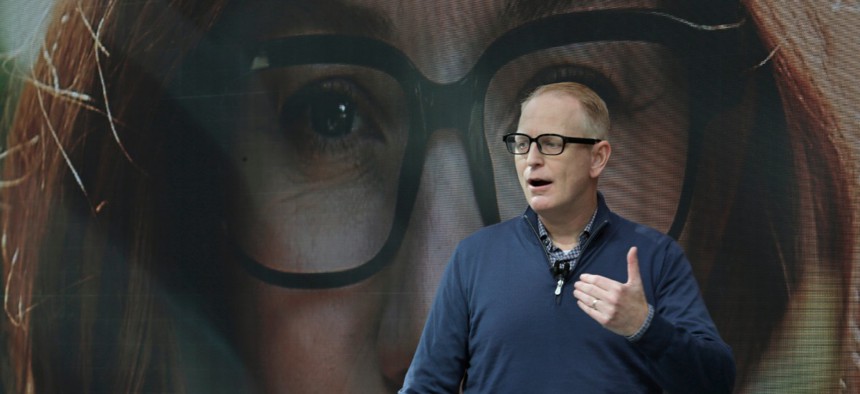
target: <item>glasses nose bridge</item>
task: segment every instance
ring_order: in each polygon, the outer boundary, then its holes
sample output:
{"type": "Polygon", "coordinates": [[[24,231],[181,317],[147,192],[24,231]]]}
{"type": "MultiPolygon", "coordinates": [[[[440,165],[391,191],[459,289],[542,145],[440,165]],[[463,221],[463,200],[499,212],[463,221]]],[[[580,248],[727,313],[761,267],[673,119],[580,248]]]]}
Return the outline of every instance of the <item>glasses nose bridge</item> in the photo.
{"type": "Polygon", "coordinates": [[[529,149],[525,153],[530,162],[532,160],[542,159],[546,154],[544,153],[542,145],[538,142],[538,138],[532,138],[529,144],[529,149]],[[536,145],[535,146],[535,150],[531,148],[532,144],[536,145]]]}
{"type": "Polygon", "coordinates": [[[455,129],[464,134],[468,132],[472,113],[475,103],[475,98],[478,94],[474,90],[474,86],[467,78],[460,81],[448,84],[440,84],[424,80],[417,85],[416,90],[422,127],[427,133],[431,133],[435,130],[446,129],[455,129]]]}
{"type": "Polygon", "coordinates": [[[530,139],[529,148],[526,153],[530,153],[532,149],[531,148],[532,144],[534,144],[536,148],[538,153],[543,154],[544,154],[542,145],[540,144],[539,140],[540,136],[537,137],[531,138],[530,139]]]}
{"type": "Polygon", "coordinates": [[[422,77],[414,86],[414,97],[419,124],[413,124],[413,129],[422,135],[423,141],[428,141],[431,133],[437,130],[448,129],[460,134],[468,161],[468,171],[472,180],[476,200],[484,225],[499,222],[499,214],[493,175],[492,166],[484,134],[483,111],[483,103],[487,87],[486,81],[476,76],[474,70],[459,81],[447,84],[443,84],[432,82],[422,77]]]}
{"type": "Polygon", "coordinates": [[[532,155],[533,151],[541,155],[545,155],[547,154],[543,151],[543,147],[539,141],[542,136],[533,137],[525,135],[528,139],[529,137],[529,141],[527,149],[523,154],[528,155],[532,155]],[[535,145],[536,149],[534,150],[532,149],[532,145],[535,145]]]}

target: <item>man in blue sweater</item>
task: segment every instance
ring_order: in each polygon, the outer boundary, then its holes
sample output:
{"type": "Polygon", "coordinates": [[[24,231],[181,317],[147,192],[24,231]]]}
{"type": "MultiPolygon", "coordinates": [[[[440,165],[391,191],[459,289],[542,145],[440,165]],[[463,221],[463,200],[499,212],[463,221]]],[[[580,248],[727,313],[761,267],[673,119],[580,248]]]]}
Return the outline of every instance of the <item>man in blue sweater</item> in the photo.
{"type": "Polygon", "coordinates": [[[731,349],[720,337],[702,299],[690,265],[678,243],[653,229],[630,221],[610,211],[598,189],[598,179],[610,157],[608,107],[597,94],[579,83],[563,82],[538,87],[523,103],[517,132],[503,136],[508,151],[514,155],[517,174],[529,206],[523,215],[480,230],[460,243],[446,268],[401,393],[448,393],[460,391],[486,393],[660,393],[729,393],[732,389],[736,371],[731,349]]]}

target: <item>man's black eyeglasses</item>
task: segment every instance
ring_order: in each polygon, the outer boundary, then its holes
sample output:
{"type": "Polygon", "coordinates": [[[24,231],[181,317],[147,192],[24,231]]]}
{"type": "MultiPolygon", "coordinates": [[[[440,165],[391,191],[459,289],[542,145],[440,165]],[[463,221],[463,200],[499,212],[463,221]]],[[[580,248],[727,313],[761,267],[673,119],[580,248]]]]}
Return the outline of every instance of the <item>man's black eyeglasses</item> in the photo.
{"type": "Polygon", "coordinates": [[[502,137],[509,152],[516,155],[528,154],[533,141],[537,145],[539,152],[545,155],[558,155],[562,153],[566,144],[571,143],[590,145],[594,145],[601,141],[600,139],[562,136],[557,134],[541,134],[534,138],[522,133],[511,133],[502,137]]]}

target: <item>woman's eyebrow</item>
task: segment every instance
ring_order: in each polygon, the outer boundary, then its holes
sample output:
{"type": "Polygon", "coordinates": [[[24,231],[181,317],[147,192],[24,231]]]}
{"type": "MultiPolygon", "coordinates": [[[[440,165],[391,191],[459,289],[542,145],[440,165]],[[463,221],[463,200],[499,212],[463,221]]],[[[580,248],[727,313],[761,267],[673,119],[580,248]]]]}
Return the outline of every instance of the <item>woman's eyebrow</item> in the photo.
{"type": "MultiPolygon", "coordinates": [[[[542,17],[551,15],[557,12],[573,9],[571,0],[508,0],[502,9],[504,13],[504,18],[512,22],[521,23],[542,17]]],[[[588,1],[583,3],[589,3],[588,1]]]]}
{"type": "MultiPolygon", "coordinates": [[[[634,7],[637,3],[641,7],[641,2],[628,1],[629,5],[625,7],[622,1],[609,2],[613,6],[608,7],[605,0],[579,0],[575,1],[567,0],[506,0],[505,6],[501,9],[503,13],[503,19],[515,24],[526,22],[559,13],[578,11],[588,11],[598,9],[620,9],[634,7]]],[[[644,8],[655,8],[653,6],[644,8]]]]}
{"type": "Polygon", "coordinates": [[[393,24],[390,18],[383,10],[345,0],[318,1],[304,0],[295,0],[284,3],[285,9],[291,16],[293,27],[288,29],[299,34],[305,33],[334,32],[341,34],[361,35],[380,38],[389,37],[393,34],[393,24]]]}

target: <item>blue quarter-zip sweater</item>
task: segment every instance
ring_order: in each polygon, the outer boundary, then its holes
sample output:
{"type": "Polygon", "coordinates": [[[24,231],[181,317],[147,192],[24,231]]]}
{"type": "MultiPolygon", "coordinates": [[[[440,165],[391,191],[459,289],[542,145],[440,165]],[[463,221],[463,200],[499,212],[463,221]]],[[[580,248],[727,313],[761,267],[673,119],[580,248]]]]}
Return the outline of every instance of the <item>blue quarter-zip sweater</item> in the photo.
{"type": "Polygon", "coordinates": [[[561,296],[554,295],[558,281],[551,275],[547,256],[538,236],[537,215],[529,208],[522,216],[481,229],[460,243],[451,258],[442,279],[401,393],[456,393],[462,387],[466,393],[626,393],[730,393],[734,384],[735,366],[730,348],[722,340],[706,309],[688,261],[679,245],[669,237],[653,229],[627,220],[611,212],[599,194],[598,210],[592,235],[584,246],[580,260],[565,282],[561,296]],[[583,273],[601,275],[623,283],[627,281],[626,255],[631,246],[637,246],[642,281],[647,301],[656,310],[653,319],[642,337],[633,342],[604,328],[577,307],[572,284],[583,273]]]}

